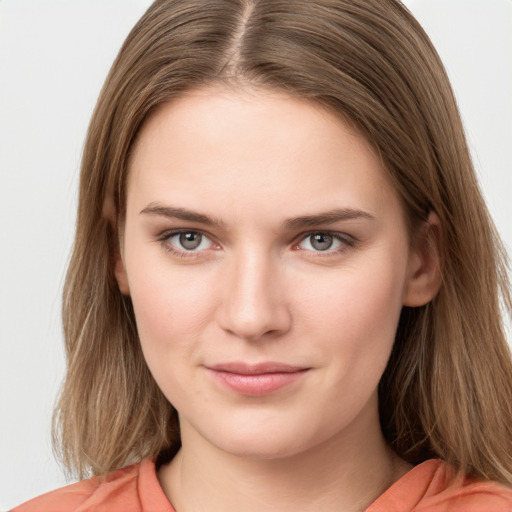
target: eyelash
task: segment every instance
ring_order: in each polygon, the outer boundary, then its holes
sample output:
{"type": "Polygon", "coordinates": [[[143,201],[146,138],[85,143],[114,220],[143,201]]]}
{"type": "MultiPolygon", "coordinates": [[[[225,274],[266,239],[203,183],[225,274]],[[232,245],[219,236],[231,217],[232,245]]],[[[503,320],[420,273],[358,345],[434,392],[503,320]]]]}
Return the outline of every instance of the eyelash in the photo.
{"type": "Polygon", "coordinates": [[[339,247],[333,249],[329,248],[323,251],[319,250],[315,250],[303,249],[311,253],[311,257],[322,258],[326,258],[339,255],[355,245],[357,241],[355,238],[347,234],[330,231],[312,231],[307,233],[302,234],[292,246],[293,250],[301,250],[299,246],[306,241],[315,235],[320,235],[332,237],[333,241],[336,241],[340,243],[339,247]]]}
{"type": "MultiPolygon", "coordinates": [[[[311,231],[303,234],[296,238],[292,245],[292,250],[300,250],[300,244],[309,239],[315,235],[329,236],[341,244],[340,247],[333,249],[328,248],[325,251],[317,250],[302,249],[311,253],[311,257],[319,257],[323,258],[338,255],[350,248],[355,246],[357,242],[355,238],[349,235],[331,231],[311,231]]],[[[209,240],[213,245],[217,245],[209,235],[200,230],[194,229],[179,229],[162,233],[156,240],[161,242],[165,250],[174,255],[181,258],[193,258],[198,257],[200,253],[208,249],[196,250],[190,250],[180,249],[175,245],[170,243],[171,239],[176,236],[186,234],[196,234],[209,240]]]]}
{"type": "Polygon", "coordinates": [[[192,258],[197,257],[201,251],[190,250],[180,249],[175,245],[170,242],[172,238],[179,235],[190,234],[196,234],[211,241],[212,245],[216,243],[212,241],[212,238],[200,230],[194,229],[179,229],[165,232],[158,237],[157,240],[162,243],[165,250],[174,255],[178,257],[185,258],[192,258]]]}

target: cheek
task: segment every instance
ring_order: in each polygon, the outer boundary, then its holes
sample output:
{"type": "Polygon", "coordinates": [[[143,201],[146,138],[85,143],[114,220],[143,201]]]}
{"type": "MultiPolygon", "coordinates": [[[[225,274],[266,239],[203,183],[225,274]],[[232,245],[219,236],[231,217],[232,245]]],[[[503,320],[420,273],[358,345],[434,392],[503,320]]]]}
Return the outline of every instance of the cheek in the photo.
{"type": "Polygon", "coordinates": [[[189,356],[192,349],[193,341],[197,340],[212,316],[214,308],[211,294],[207,285],[208,278],[198,279],[191,270],[181,269],[173,269],[165,260],[165,255],[152,263],[133,260],[130,276],[130,292],[134,308],[141,345],[149,365],[160,365],[177,353],[188,351],[189,356]]]}
{"type": "MultiPolygon", "coordinates": [[[[296,294],[302,294],[301,317],[306,329],[319,345],[324,344],[325,351],[330,352],[340,366],[357,378],[356,373],[363,379],[368,375],[383,371],[393,345],[401,309],[405,277],[405,263],[400,257],[396,258],[391,254],[377,255],[372,259],[365,258],[352,267],[344,268],[325,277],[325,281],[319,280],[310,283],[309,294],[297,290],[296,294]]],[[[301,286],[303,291],[308,286],[301,286]]]]}
{"type": "Polygon", "coordinates": [[[156,278],[154,266],[151,272],[137,274],[132,280],[130,288],[141,346],[147,365],[157,384],[169,401],[180,410],[193,393],[196,401],[203,401],[198,389],[194,382],[195,374],[189,368],[196,366],[200,360],[200,341],[204,336],[204,331],[213,310],[211,303],[211,296],[204,288],[204,281],[198,281],[190,278],[184,279],[181,274],[164,271],[156,278]],[[187,383],[187,387],[183,388],[183,383],[187,383]]]}
{"type": "Polygon", "coordinates": [[[394,268],[391,261],[389,264],[376,267],[369,266],[363,279],[354,281],[352,295],[345,298],[345,303],[351,319],[359,324],[368,338],[378,344],[391,345],[394,340],[399,317],[402,308],[404,279],[403,267],[394,268]]]}
{"type": "MultiPolygon", "coordinates": [[[[336,270],[319,280],[317,275],[310,285],[303,286],[304,304],[308,309],[336,321],[337,318],[343,318],[343,323],[347,322],[351,325],[359,325],[365,329],[387,322],[388,314],[401,309],[405,278],[405,265],[394,263],[390,256],[387,261],[382,258],[377,262],[367,258],[353,266],[336,270]],[[366,321],[373,318],[372,322],[366,321]]],[[[295,293],[302,293],[298,289],[295,293]]]]}

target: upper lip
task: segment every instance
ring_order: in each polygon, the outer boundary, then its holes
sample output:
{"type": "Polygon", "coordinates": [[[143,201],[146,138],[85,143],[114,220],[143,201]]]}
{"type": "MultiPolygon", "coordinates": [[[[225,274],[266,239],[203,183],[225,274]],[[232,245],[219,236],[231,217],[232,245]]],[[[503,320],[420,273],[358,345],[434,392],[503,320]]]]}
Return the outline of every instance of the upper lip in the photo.
{"type": "Polygon", "coordinates": [[[305,367],[294,366],[278,362],[265,362],[253,364],[242,362],[226,362],[212,365],[207,365],[206,367],[211,370],[243,375],[256,375],[276,373],[291,373],[303,371],[309,369],[305,367]]]}

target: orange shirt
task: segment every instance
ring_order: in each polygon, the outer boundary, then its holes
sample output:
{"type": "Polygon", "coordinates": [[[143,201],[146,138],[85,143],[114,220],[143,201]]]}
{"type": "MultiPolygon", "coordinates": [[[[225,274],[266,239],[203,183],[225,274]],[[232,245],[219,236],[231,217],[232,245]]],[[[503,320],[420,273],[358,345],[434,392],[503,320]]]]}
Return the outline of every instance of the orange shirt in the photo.
{"type": "MultiPolygon", "coordinates": [[[[512,512],[512,489],[489,482],[480,482],[467,477],[451,478],[452,473],[446,464],[439,460],[428,460],[414,468],[392,486],[371,505],[367,508],[366,512],[512,512]]],[[[148,459],[140,463],[114,472],[104,477],[95,477],[56,490],[35,498],[16,508],[11,512],[175,512],[159,484],[153,462],[148,459]]]]}

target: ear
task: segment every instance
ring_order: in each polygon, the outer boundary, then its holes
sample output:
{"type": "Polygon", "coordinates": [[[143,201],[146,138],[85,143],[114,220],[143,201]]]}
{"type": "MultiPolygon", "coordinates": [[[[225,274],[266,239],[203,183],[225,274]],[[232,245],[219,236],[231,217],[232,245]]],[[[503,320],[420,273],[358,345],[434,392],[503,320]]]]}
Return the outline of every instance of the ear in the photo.
{"type": "Polygon", "coordinates": [[[434,212],[430,212],[428,220],[422,224],[414,236],[409,259],[407,280],[404,292],[404,298],[403,302],[404,306],[417,307],[427,304],[438,294],[442,281],[441,261],[440,257],[441,251],[441,243],[442,237],[440,220],[434,212]]]}
{"type": "Polygon", "coordinates": [[[112,195],[108,194],[103,205],[103,216],[109,225],[110,225],[111,247],[112,260],[114,268],[114,274],[120,290],[123,295],[129,296],[130,294],[128,279],[121,251],[122,242],[122,237],[119,236],[118,229],[117,214],[112,195]]]}
{"type": "Polygon", "coordinates": [[[114,273],[120,290],[123,295],[129,296],[130,292],[127,274],[125,268],[124,262],[121,253],[117,248],[114,257],[114,273]]]}

